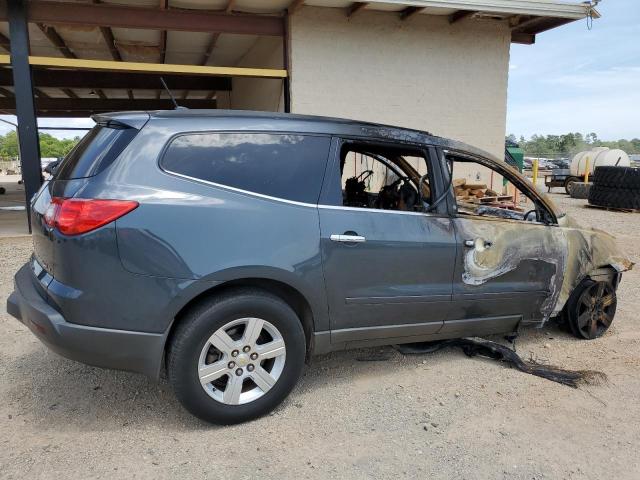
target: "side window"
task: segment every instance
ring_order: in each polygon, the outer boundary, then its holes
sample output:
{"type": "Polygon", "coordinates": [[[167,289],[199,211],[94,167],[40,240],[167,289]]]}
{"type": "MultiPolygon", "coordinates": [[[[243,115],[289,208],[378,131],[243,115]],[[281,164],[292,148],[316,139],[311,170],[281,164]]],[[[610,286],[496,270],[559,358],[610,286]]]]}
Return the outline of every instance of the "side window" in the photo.
{"type": "Polygon", "coordinates": [[[502,218],[525,221],[538,221],[539,212],[533,200],[524,192],[500,173],[479,162],[451,156],[447,158],[452,168],[452,179],[458,213],[462,215],[502,218]]]}
{"type": "Polygon", "coordinates": [[[430,202],[431,194],[427,162],[421,151],[390,148],[371,145],[345,143],[340,150],[340,169],[342,206],[376,209],[420,212],[430,202]],[[422,197],[418,192],[421,187],[422,197]]]}
{"type": "Polygon", "coordinates": [[[327,159],[330,142],[330,137],[325,137],[290,134],[244,133],[197,133],[178,136],[169,145],[161,161],[162,168],[169,172],[265,195],[307,203],[317,203],[327,159]]]}

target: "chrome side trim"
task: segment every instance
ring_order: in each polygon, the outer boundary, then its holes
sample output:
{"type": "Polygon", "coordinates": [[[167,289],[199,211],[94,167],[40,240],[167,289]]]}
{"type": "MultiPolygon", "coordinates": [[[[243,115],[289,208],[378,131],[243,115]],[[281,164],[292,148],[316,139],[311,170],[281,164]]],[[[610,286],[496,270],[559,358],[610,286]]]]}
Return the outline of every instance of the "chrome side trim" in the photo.
{"type": "Polygon", "coordinates": [[[413,215],[429,217],[444,218],[450,218],[450,217],[437,214],[426,213],[422,212],[417,212],[399,211],[378,209],[366,208],[344,206],[324,205],[319,204],[318,209],[346,210],[362,212],[370,212],[390,214],[403,215],[413,215]]]}
{"type": "Polygon", "coordinates": [[[162,169],[165,172],[172,175],[199,183],[238,193],[244,194],[257,197],[263,199],[281,202],[298,206],[317,208],[317,204],[311,204],[303,202],[294,201],[278,197],[271,196],[241,189],[193,177],[168,170],[162,169]]]}
{"type": "Polygon", "coordinates": [[[275,197],[217,183],[182,174],[164,169],[160,169],[164,172],[171,175],[198,183],[237,193],[239,193],[259,198],[303,207],[339,210],[345,210],[371,212],[388,214],[415,215],[429,217],[450,218],[450,217],[438,214],[419,212],[411,212],[366,208],[343,206],[334,205],[312,204],[290,200],[279,197],[275,197]]]}

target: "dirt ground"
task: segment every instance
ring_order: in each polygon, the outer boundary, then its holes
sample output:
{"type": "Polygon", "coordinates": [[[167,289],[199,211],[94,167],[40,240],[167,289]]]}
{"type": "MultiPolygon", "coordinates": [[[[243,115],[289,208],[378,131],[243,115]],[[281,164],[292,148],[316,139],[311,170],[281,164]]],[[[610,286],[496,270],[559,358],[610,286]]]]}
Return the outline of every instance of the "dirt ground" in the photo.
{"type": "MultiPolygon", "coordinates": [[[[50,352],[23,326],[3,312],[0,316],[0,477],[6,478],[250,478],[323,478],[564,479],[640,479],[640,267],[624,276],[619,292],[618,312],[612,328],[603,338],[589,342],[577,340],[556,327],[526,331],[516,342],[519,354],[574,369],[593,368],[607,373],[609,384],[576,390],[513,370],[488,360],[466,358],[460,351],[448,350],[429,355],[404,357],[390,348],[342,352],[316,358],[291,396],[274,414],[248,424],[230,427],[215,427],[204,424],[186,413],[175,400],[166,381],[156,384],[139,375],[98,369],[65,360],[50,352]]],[[[553,198],[583,223],[613,232],[634,262],[640,263],[640,214],[614,213],[582,207],[585,202],[557,194],[553,198]]],[[[3,302],[12,289],[12,275],[30,254],[30,239],[1,239],[0,296],[3,302]]]]}
{"type": "Polygon", "coordinates": [[[5,193],[0,195],[0,238],[5,237],[10,237],[27,234],[28,232],[28,225],[25,213],[25,200],[24,185],[17,182],[21,179],[20,175],[12,175],[0,174],[0,188],[4,188],[5,193]]]}

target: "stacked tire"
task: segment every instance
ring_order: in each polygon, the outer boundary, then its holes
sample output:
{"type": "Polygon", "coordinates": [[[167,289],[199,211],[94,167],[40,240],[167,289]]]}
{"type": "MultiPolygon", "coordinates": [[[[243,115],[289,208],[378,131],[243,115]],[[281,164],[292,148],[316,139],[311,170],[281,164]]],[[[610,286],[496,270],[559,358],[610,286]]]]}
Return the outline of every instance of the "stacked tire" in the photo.
{"type": "Polygon", "coordinates": [[[592,183],[574,182],[569,185],[568,191],[571,197],[571,198],[582,199],[589,199],[589,193],[593,185],[592,183]]]}
{"type": "Polygon", "coordinates": [[[640,209],[640,168],[608,166],[596,167],[593,178],[593,185],[589,192],[588,198],[589,204],[605,207],[624,209],[640,209]]]}

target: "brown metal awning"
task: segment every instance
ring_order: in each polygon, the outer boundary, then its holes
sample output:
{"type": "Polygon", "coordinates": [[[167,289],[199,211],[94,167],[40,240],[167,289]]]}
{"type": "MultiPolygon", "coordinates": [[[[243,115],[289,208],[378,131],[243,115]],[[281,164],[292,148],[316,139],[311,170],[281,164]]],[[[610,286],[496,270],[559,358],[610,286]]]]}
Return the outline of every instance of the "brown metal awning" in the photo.
{"type": "MultiPolygon", "coordinates": [[[[64,110],[38,108],[39,115],[91,114],[109,107],[122,104],[108,101],[121,99],[157,101],[157,108],[164,107],[168,95],[162,90],[159,77],[163,77],[171,90],[181,100],[203,100],[193,104],[213,108],[217,97],[233,89],[233,79],[247,76],[271,79],[286,79],[286,31],[288,15],[305,6],[342,8],[346,17],[361,15],[373,9],[397,15],[402,22],[409,22],[418,15],[444,15],[455,28],[465,28],[465,23],[480,19],[508,22],[514,43],[534,44],[536,34],[597,12],[588,5],[551,0],[411,0],[390,2],[381,0],[358,2],[346,0],[157,0],[156,6],[150,7],[147,0],[131,0],[124,4],[109,0],[78,1],[62,0],[34,0],[25,2],[30,42],[30,63],[33,69],[34,92],[38,99],[55,99],[88,100],[64,110]],[[237,67],[260,39],[282,38],[284,55],[280,69],[267,68],[273,65],[252,65],[248,71],[237,67]]],[[[0,55],[10,50],[7,3],[0,2],[0,55]]],[[[6,56],[0,63],[0,96],[9,99],[13,96],[13,83],[6,56]]],[[[285,104],[288,98],[285,80],[285,104]]],[[[2,105],[10,108],[10,100],[2,105]]]]}

